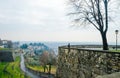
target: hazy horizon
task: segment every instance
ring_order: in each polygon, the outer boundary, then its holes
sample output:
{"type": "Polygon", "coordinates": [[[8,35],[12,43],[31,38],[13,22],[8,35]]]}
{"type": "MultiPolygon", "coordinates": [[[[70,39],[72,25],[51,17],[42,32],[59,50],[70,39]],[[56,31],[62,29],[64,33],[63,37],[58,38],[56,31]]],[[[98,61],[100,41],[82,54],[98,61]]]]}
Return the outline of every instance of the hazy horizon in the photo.
{"type": "MultiPolygon", "coordinates": [[[[82,42],[78,41],[12,41],[15,42],[19,42],[23,44],[26,43],[30,44],[28,43],[41,43],[54,44],[54,43],[57,44],[64,44],[68,45],[69,42],[71,45],[102,45],[102,42],[92,42],[88,41],[90,42],[86,42],[80,41],[82,42]]],[[[108,45],[116,45],[116,42],[108,42],[108,45]]],[[[120,45],[120,42],[118,42],[118,45],[120,45]]]]}
{"type": "MultiPolygon", "coordinates": [[[[1,1],[0,2],[0,37],[1,39],[17,41],[54,41],[79,42],[102,42],[101,36],[98,30],[97,30],[93,27],[92,26],[80,27],[71,26],[72,22],[72,18],[66,15],[69,13],[70,9],[68,4],[66,1],[68,0],[49,0],[51,1],[45,0],[7,0],[3,0],[1,1]]],[[[118,11],[114,13],[112,12],[111,14],[114,19],[112,19],[116,22],[110,22],[109,25],[109,29],[107,35],[108,39],[108,43],[117,41],[116,40],[115,38],[115,30],[117,29],[119,30],[120,15],[120,11],[118,9],[118,11]]],[[[118,43],[120,40],[120,34],[118,34],[118,43]]],[[[115,10],[114,8],[113,10],[115,10]]]]}

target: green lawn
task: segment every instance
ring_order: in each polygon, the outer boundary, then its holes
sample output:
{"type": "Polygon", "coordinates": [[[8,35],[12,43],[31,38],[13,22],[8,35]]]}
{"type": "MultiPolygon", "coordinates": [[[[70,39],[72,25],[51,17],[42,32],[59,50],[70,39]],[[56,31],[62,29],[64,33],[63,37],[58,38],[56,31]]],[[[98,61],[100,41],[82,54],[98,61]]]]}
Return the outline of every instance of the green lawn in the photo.
{"type": "Polygon", "coordinates": [[[120,49],[117,50],[117,51],[114,49],[110,49],[111,52],[120,52],[120,49]]]}
{"type": "Polygon", "coordinates": [[[114,52],[120,52],[120,50],[116,50],[118,51],[114,50],[114,52]]]}
{"type": "Polygon", "coordinates": [[[16,57],[15,62],[8,62],[10,63],[6,62],[1,62],[0,65],[0,78],[30,78],[28,77],[24,74],[25,73],[21,71],[20,66],[20,57],[18,57],[20,56],[16,57]]]}

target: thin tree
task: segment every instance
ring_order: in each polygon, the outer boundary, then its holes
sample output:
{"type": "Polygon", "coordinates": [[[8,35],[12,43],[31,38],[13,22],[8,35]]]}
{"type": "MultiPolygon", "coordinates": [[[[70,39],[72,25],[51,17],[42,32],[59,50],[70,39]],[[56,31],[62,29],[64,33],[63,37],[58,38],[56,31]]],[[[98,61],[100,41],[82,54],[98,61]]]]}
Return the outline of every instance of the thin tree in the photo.
{"type": "Polygon", "coordinates": [[[48,72],[48,70],[47,66],[49,59],[48,61],[49,57],[49,53],[46,51],[44,52],[40,55],[40,56],[39,60],[41,65],[43,66],[44,72],[45,73],[46,72],[45,70],[46,68],[48,72]]]}
{"type": "Polygon", "coordinates": [[[72,3],[72,7],[74,11],[68,14],[71,15],[75,15],[74,18],[75,16],[74,20],[76,24],[77,22],[79,25],[84,24],[92,24],[92,26],[93,26],[100,32],[102,39],[103,46],[103,50],[108,50],[108,44],[106,35],[108,30],[108,4],[110,0],[69,0],[70,2],[71,5],[72,3]]]}

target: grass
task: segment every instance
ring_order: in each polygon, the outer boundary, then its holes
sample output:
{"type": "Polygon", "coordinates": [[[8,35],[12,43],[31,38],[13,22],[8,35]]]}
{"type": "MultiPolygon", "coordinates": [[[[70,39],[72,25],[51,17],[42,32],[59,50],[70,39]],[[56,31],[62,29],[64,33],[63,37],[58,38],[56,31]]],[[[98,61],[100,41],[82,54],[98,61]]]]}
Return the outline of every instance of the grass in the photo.
{"type": "MultiPolygon", "coordinates": [[[[44,70],[42,66],[32,66],[27,64],[27,67],[33,70],[43,72],[45,71],[44,70]]],[[[51,74],[56,74],[56,66],[51,66],[51,74]]],[[[46,73],[48,73],[48,71],[44,72],[46,73]]]]}
{"type": "Polygon", "coordinates": [[[120,50],[115,51],[117,50],[113,50],[113,52],[120,52],[120,50]]]}
{"type": "Polygon", "coordinates": [[[0,51],[12,51],[12,49],[10,48],[0,48],[0,51]]]}
{"type": "Polygon", "coordinates": [[[16,58],[14,62],[0,62],[0,78],[30,78],[28,77],[24,74],[25,73],[21,71],[20,66],[20,57],[19,56],[17,57],[16,58]]]}
{"type": "Polygon", "coordinates": [[[116,50],[117,49],[110,49],[111,52],[120,52],[120,49],[116,50]]]}

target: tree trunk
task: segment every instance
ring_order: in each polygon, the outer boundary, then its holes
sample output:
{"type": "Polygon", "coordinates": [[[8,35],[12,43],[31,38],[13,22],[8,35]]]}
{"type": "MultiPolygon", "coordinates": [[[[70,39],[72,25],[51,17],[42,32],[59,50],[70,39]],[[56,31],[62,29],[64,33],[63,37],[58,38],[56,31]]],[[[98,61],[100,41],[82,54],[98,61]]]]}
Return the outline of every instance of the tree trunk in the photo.
{"type": "Polygon", "coordinates": [[[107,41],[106,32],[101,32],[102,41],[103,45],[103,50],[109,50],[107,41]]]}
{"type": "Polygon", "coordinates": [[[44,74],[45,72],[45,65],[43,66],[44,70],[44,74]]]}
{"type": "Polygon", "coordinates": [[[49,62],[49,74],[51,74],[51,64],[49,62]]]}

